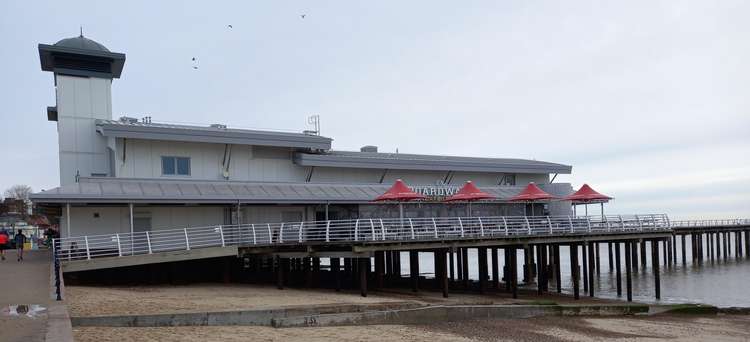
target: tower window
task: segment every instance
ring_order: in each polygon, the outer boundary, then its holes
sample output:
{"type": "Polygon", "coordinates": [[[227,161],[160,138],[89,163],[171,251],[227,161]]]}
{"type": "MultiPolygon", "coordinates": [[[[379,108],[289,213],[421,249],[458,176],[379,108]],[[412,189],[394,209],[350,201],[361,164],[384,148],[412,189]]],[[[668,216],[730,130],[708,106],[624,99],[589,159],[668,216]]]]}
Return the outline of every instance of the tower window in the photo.
{"type": "Polygon", "coordinates": [[[162,175],[169,176],[173,175],[184,176],[190,176],[190,157],[183,157],[161,156],[162,168],[162,175]]]}

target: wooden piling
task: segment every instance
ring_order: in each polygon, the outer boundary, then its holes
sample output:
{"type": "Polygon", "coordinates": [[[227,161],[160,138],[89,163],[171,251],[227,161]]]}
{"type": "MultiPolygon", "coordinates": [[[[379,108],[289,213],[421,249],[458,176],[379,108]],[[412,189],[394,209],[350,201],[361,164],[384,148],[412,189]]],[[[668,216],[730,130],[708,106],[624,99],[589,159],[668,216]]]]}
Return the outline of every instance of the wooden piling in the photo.
{"type": "Polygon", "coordinates": [[[659,263],[660,265],[659,258],[659,245],[658,240],[651,240],[652,254],[652,266],[654,278],[654,283],[655,297],[658,301],[660,298],[660,278],[659,263]]]}
{"type": "Polygon", "coordinates": [[[582,271],[583,287],[584,293],[588,293],[588,288],[589,284],[588,279],[588,275],[589,271],[588,266],[588,262],[587,243],[586,245],[585,243],[581,245],[582,267],[582,271]]]}
{"type": "Polygon", "coordinates": [[[482,294],[486,293],[488,273],[487,256],[487,247],[480,247],[476,250],[478,250],[478,263],[477,261],[479,280],[479,293],[482,294]]]}
{"type": "MultiPolygon", "coordinates": [[[[632,302],[632,254],[634,253],[627,252],[625,253],[626,283],[626,294],[628,302],[632,302]]],[[[627,241],[625,243],[625,250],[627,251],[631,250],[631,242],[627,241]]]]}
{"type": "Polygon", "coordinates": [[[448,294],[449,286],[448,281],[446,259],[447,259],[446,255],[450,251],[445,249],[439,249],[438,252],[439,256],[437,259],[439,266],[440,274],[439,278],[440,286],[442,290],[442,294],[445,299],[449,296],[448,294]]]}
{"type": "Polygon", "coordinates": [[[375,269],[375,288],[383,289],[384,285],[384,275],[387,264],[388,257],[389,251],[375,251],[374,255],[375,269]]]}
{"type": "Polygon", "coordinates": [[[280,257],[276,256],[275,258],[276,272],[276,281],[277,289],[282,290],[284,287],[284,272],[282,262],[280,257]]]}
{"type": "Polygon", "coordinates": [[[593,250],[594,248],[596,273],[599,276],[601,272],[600,253],[600,247],[598,242],[594,242],[592,245],[593,250]]]}
{"type": "Polygon", "coordinates": [[[517,262],[517,252],[516,247],[510,247],[510,268],[511,286],[512,298],[518,298],[518,285],[517,262]]]}
{"type": "Polygon", "coordinates": [[[594,272],[592,271],[594,267],[594,246],[596,246],[596,244],[589,243],[588,245],[589,261],[589,295],[590,297],[594,297],[595,293],[594,276],[594,272]]]}
{"type": "Polygon", "coordinates": [[[340,262],[341,258],[331,258],[330,260],[331,270],[332,274],[333,272],[334,284],[336,292],[340,292],[341,288],[341,281],[340,262]]]}
{"type": "Polygon", "coordinates": [[[511,275],[512,269],[511,271],[512,264],[511,253],[516,253],[515,248],[509,248],[507,247],[503,249],[504,251],[504,258],[503,277],[506,287],[506,291],[512,292],[511,275]]]}
{"type": "Polygon", "coordinates": [[[536,246],[536,250],[537,282],[537,294],[542,295],[544,291],[543,282],[544,284],[544,272],[542,258],[543,248],[539,248],[542,246],[536,246]]]}
{"type": "Polygon", "coordinates": [[[360,293],[362,297],[367,297],[367,282],[369,267],[368,262],[369,264],[369,258],[358,258],[359,278],[360,293]]]}
{"type": "Polygon", "coordinates": [[[580,296],[579,291],[579,283],[580,277],[579,273],[580,267],[578,263],[578,247],[576,244],[572,244],[568,247],[570,247],[570,256],[571,274],[573,286],[574,299],[578,300],[580,296]]]}
{"type": "Polygon", "coordinates": [[[560,245],[555,245],[553,246],[554,254],[554,265],[555,273],[556,289],[557,293],[561,293],[562,292],[561,281],[561,269],[560,264],[561,266],[560,257],[560,245]]]}
{"type": "Polygon", "coordinates": [[[468,290],[470,286],[469,271],[469,266],[468,249],[463,247],[462,252],[462,260],[463,264],[462,269],[463,273],[462,277],[463,277],[464,288],[468,290]]]}
{"type": "Polygon", "coordinates": [[[682,261],[683,265],[686,265],[686,239],[684,234],[681,235],[681,245],[682,261]]]}
{"type": "Polygon", "coordinates": [[[463,281],[463,271],[462,248],[460,247],[456,249],[456,266],[457,274],[455,279],[459,281],[463,281]]]}
{"type": "Polygon", "coordinates": [[[616,280],[617,296],[620,297],[622,296],[621,268],[620,253],[620,242],[615,242],[615,264],[616,280]]]}
{"type": "Polygon", "coordinates": [[[492,256],[491,254],[492,264],[492,282],[493,286],[492,287],[497,290],[500,286],[499,271],[499,263],[498,248],[494,247],[490,249],[492,256]]]}
{"type": "Polygon", "coordinates": [[[419,272],[419,266],[418,251],[414,250],[409,250],[410,263],[410,275],[412,286],[412,292],[418,292],[419,272]]]}
{"type": "Polygon", "coordinates": [[[613,243],[611,242],[607,242],[608,252],[608,260],[609,272],[611,273],[613,270],[613,243]]]}

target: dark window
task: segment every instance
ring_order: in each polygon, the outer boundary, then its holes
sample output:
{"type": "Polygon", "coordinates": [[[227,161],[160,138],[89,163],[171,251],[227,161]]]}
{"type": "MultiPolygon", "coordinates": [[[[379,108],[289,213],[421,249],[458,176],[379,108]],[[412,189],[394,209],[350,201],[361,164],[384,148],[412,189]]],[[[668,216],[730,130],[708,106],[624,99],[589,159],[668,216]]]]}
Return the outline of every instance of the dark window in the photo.
{"type": "Polygon", "coordinates": [[[162,163],[162,175],[169,175],[190,176],[190,158],[186,157],[166,157],[161,157],[162,163]]]}

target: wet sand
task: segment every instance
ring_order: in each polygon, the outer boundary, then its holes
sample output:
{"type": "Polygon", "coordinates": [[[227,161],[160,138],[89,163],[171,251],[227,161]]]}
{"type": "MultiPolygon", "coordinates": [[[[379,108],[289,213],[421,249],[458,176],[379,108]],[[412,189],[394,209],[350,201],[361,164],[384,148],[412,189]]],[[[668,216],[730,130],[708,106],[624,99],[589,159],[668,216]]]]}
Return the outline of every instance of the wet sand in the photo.
{"type": "Polygon", "coordinates": [[[482,320],[440,323],[420,326],[405,326],[395,325],[293,328],[247,327],[180,327],[156,328],[74,328],[75,341],[88,342],[143,341],[147,340],[196,342],[213,341],[343,341],[428,341],[432,342],[451,341],[599,341],[603,340],[636,341],[647,341],[669,339],[684,341],[750,341],[750,316],[720,316],[712,317],[660,316],[662,317],[588,318],[548,317],[525,319],[510,319],[482,320]]]}
{"type": "MultiPolygon", "coordinates": [[[[531,294],[522,295],[520,299],[513,299],[506,293],[481,295],[475,294],[453,294],[445,300],[439,292],[423,291],[415,294],[408,290],[381,292],[372,291],[366,298],[360,296],[358,292],[338,292],[328,289],[289,289],[279,290],[272,286],[241,284],[194,284],[182,286],[144,286],[128,287],[72,286],[66,287],[66,300],[71,316],[94,316],[226,311],[277,308],[305,305],[340,304],[362,304],[402,302],[415,302],[424,304],[525,304],[545,302],[564,303],[574,302],[570,296],[546,295],[541,297],[531,294]]],[[[582,297],[576,304],[599,303],[614,303],[615,301],[582,297]]]]}

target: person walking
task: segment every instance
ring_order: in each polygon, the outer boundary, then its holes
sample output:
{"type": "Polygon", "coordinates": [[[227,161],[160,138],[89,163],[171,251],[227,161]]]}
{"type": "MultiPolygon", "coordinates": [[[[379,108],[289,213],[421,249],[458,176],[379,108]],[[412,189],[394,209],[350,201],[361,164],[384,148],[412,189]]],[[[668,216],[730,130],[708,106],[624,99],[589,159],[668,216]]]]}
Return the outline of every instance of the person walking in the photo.
{"type": "Polygon", "coordinates": [[[9,240],[8,233],[4,230],[0,232],[0,256],[3,262],[5,259],[5,251],[8,247],[9,240]]]}
{"type": "Polygon", "coordinates": [[[16,246],[18,255],[18,259],[17,261],[19,262],[23,260],[23,255],[24,245],[27,239],[25,235],[23,233],[21,229],[19,229],[17,234],[15,235],[14,239],[16,246]]]}

